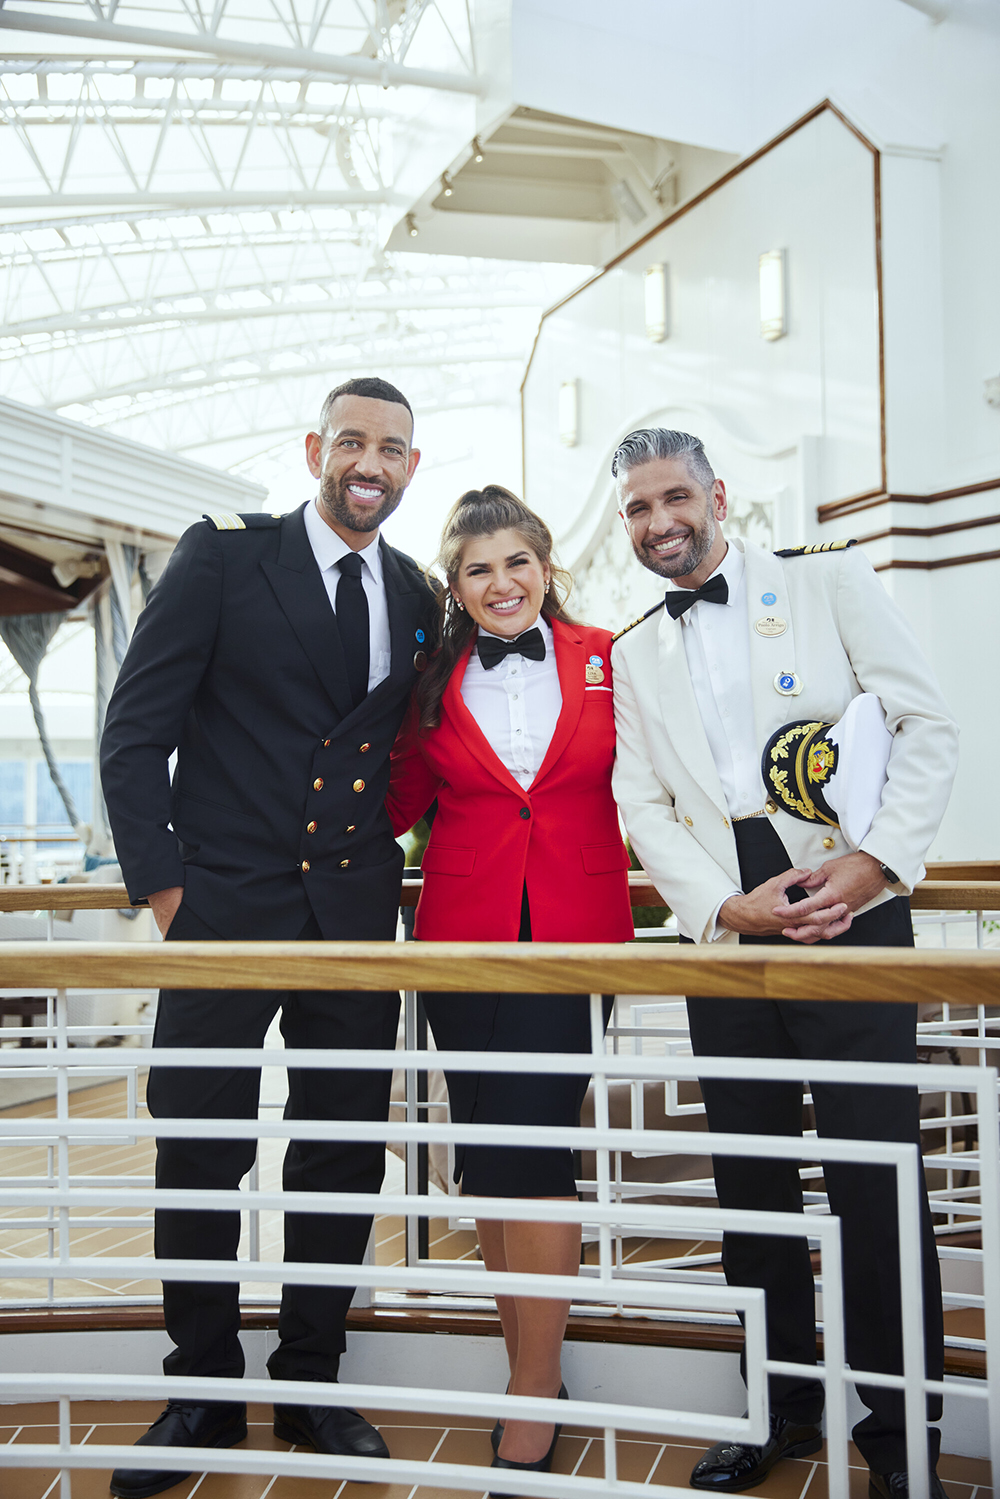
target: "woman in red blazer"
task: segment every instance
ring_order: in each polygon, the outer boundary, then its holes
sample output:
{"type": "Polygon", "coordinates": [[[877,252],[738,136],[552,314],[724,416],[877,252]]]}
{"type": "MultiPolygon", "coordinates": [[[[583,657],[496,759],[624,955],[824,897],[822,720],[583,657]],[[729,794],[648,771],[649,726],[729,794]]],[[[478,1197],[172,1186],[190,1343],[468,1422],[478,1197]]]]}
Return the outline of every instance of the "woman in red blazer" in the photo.
{"type": "MultiPolygon", "coordinates": [[[[572,623],[562,605],[567,577],[552,564],[552,537],[542,521],[506,489],[490,486],[463,495],[447,520],[439,559],[448,580],[442,595],[442,644],[418,686],[413,709],[394,751],[388,806],[397,834],[407,830],[437,801],[431,836],[422,863],[424,882],[414,933],[421,940],[626,941],[634,935],[626,875],[628,864],[610,784],[615,750],[609,631],[572,623]]],[[[576,994],[425,994],[423,1000],[441,1050],[588,1052],[591,1047],[588,997],[576,994]]],[[[453,1072],[447,1077],[453,1118],[465,1122],[573,1126],[578,1124],[587,1078],[453,1072]]],[[[576,1199],[573,1153],[565,1148],[458,1146],[456,1175],[469,1195],[576,1199]]],[[[513,1393],[551,1397],[564,1393],[559,1366],[568,1302],[498,1296],[513,1393]]],[[[487,1269],[571,1275],[579,1270],[580,1234],[578,1226],[482,1220],[476,1225],[487,1269]]],[[[494,1428],[494,1466],[548,1471],[560,1428],[515,1420],[494,1428]]]]}

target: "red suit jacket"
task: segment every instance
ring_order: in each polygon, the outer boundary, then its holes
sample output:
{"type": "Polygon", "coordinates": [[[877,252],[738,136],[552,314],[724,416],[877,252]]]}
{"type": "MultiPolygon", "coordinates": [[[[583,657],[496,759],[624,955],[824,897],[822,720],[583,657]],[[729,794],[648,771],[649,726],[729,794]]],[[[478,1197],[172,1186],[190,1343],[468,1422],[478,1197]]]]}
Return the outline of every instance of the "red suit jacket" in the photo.
{"type": "Polygon", "coordinates": [[[416,914],[415,936],[423,940],[517,940],[523,888],[527,887],[534,941],[624,941],[634,934],[627,884],[628,857],[622,841],[610,782],[615,749],[609,630],[551,622],[563,704],[553,737],[532,787],[524,791],[497,756],[462,699],[461,687],[472,646],[457,664],[443,695],[439,727],[419,734],[412,712],[395,745],[387,806],[397,837],[419,820],[436,796],[438,809],[422,863],[424,884],[416,914]],[[589,657],[601,657],[603,682],[587,684],[589,657]]]}

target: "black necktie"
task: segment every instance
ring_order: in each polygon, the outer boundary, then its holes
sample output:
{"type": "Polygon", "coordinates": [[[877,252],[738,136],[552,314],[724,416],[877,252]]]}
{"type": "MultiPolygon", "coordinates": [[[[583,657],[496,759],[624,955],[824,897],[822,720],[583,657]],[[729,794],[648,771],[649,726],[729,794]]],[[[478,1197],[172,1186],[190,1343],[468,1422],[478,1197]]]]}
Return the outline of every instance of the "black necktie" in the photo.
{"type": "Polygon", "coordinates": [[[478,636],[477,648],[480,660],[484,668],[488,670],[492,669],[510,654],[519,654],[526,658],[538,661],[544,661],[546,653],[545,641],[538,627],[533,627],[514,639],[506,640],[488,634],[478,636]]]}
{"type": "Polygon", "coordinates": [[[728,584],[724,576],[716,574],[697,590],[668,590],[665,599],[666,608],[672,619],[677,619],[700,600],[721,604],[728,603],[729,593],[728,584]]]}
{"type": "Polygon", "coordinates": [[[368,604],[362,581],[362,561],[356,553],[348,552],[338,563],[340,574],[336,595],[336,618],[344,653],[353,706],[357,707],[366,696],[368,688],[370,653],[370,629],[368,604]]]}

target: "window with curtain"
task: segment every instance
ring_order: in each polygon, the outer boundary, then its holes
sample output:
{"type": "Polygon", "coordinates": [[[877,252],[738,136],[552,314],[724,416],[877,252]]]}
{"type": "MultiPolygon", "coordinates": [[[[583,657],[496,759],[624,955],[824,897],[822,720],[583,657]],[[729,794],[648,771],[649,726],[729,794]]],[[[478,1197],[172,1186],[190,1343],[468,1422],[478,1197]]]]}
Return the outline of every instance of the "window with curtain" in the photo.
{"type": "MultiPolygon", "coordinates": [[[[44,761],[38,761],[35,767],[37,803],[37,826],[54,831],[73,831],[67,819],[66,808],[52,780],[47,766],[44,761]]],[[[92,802],[92,762],[88,760],[67,760],[59,762],[59,771],[71,794],[83,821],[90,821],[92,802]]]]}

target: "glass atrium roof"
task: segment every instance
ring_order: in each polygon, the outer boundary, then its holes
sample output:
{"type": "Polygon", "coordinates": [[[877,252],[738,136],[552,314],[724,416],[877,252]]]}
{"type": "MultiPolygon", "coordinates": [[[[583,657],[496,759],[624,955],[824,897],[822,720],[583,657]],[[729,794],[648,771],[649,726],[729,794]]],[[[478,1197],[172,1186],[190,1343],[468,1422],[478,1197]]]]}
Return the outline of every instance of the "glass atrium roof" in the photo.
{"type": "Polygon", "coordinates": [[[285,460],[298,467],[301,435],[327,388],[352,374],[375,371],[397,381],[424,416],[464,408],[512,407],[540,309],[583,275],[583,268],[384,252],[390,231],[476,132],[476,102],[484,91],[467,0],[57,0],[8,0],[0,16],[0,393],[275,485],[285,460]]]}

